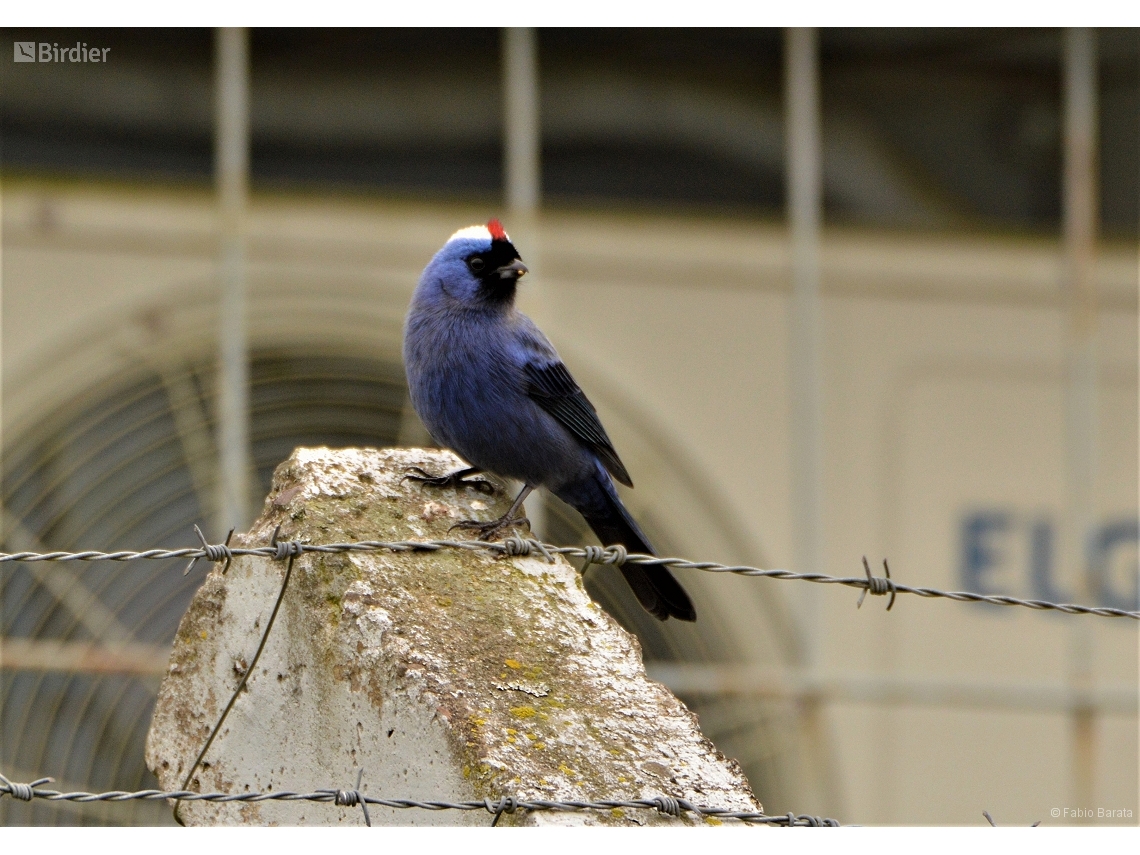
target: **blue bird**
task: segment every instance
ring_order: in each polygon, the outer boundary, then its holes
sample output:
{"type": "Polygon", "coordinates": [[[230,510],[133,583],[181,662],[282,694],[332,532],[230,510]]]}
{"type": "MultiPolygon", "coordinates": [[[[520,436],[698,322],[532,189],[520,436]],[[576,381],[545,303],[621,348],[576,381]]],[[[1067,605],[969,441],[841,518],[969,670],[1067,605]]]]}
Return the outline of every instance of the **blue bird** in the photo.
{"type": "MultiPolygon", "coordinates": [[[[527,269],[499,221],[491,220],[486,227],[474,226],[457,231],[427,265],[414,292],[405,324],[403,354],[412,405],[435,441],[464,457],[471,467],[435,478],[420,470],[409,476],[435,486],[470,484],[462,479],[484,471],[522,482],[524,486],[506,515],[488,524],[469,520],[457,526],[475,531],[486,541],[526,519],[516,516],[528,494],[543,486],[579,512],[604,544],[620,543],[633,552],[656,553],[618,496],[613,479],[632,488],[632,482],[592,406],[545,335],[515,307],[516,286],[527,269]]],[[[660,619],[696,620],[695,610],[685,591],[667,569],[627,565],[620,569],[643,608],[660,619]]]]}

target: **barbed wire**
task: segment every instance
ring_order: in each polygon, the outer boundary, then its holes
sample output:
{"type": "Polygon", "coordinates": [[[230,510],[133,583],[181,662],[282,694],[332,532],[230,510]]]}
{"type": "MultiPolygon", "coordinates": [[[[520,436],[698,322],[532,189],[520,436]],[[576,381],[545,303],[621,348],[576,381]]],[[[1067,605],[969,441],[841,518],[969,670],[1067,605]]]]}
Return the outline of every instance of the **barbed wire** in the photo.
{"type": "Polygon", "coordinates": [[[479,541],[374,541],[320,546],[279,539],[281,526],[277,526],[267,547],[230,548],[231,531],[222,545],[209,545],[198,526],[193,527],[203,546],[196,549],[69,553],[65,552],[0,554],[0,562],[22,561],[117,560],[191,558],[184,575],[201,559],[225,562],[223,573],[235,556],[254,555],[287,562],[280,590],[251,662],[189,770],[180,791],[155,790],[64,793],[41,786],[54,780],[44,776],[27,784],[12,782],[0,772],[0,798],[7,794],[21,801],[40,799],[81,803],[174,800],[174,819],[181,825],[180,807],[184,801],[205,801],[217,803],[303,800],[330,803],[344,807],[361,806],[366,825],[371,826],[368,805],[400,809],[449,810],[485,810],[494,815],[492,826],[497,825],[503,814],[523,811],[564,811],[650,809],[678,818],[688,811],[710,820],[736,819],[744,823],[789,826],[839,826],[838,821],[805,814],[767,815],[760,812],[701,806],[682,798],[661,795],[645,799],[603,800],[527,800],[512,796],[464,802],[387,799],[368,796],[359,791],[363,770],[359,771],[355,789],[319,789],[312,792],[199,793],[186,789],[242,691],[265,646],[289,584],[295,558],[307,552],[330,553],[384,550],[400,552],[448,549],[487,550],[504,555],[527,555],[536,550],[553,563],[553,554],[579,554],[589,563],[618,563],[626,561],[625,549],[590,547],[577,550],[514,537],[498,544],[479,541]]]}
{"type": "Polygon", "coordinates": [[[268,801],[306,801],[328,803],[343,807],[362,806],[366,823],[371,826],[367,805],[398,809],[447,810],[470,811],[483,810],[494,816],[494,825],[504,813],[553,811],[559,812],[606,811],[633,809],[651,809],[666,815],[680,817],[686,813],[719,820],[738,820],[746,824],[763,824],[788,827],[839,827],[837,820],[805,814],[767,815],[763,813],[697,805],[687,799],[665,796],[642,799],[581,801],[534,800],[505,796],[499,798],[460,802],[379,798],[359,792],[359,779],[356,789],[345,790],[330,788],[304,792],[287,791],[230,793],[200,793],[186,790],[172,791],[152,790],[66,793],[43,788],[43,784],[54,782],[52,778],[41,778],[26,784],[12,782],[0,773],[0,797],[7,795],[23,801],[38,799],[81,803],[173,800],[218,803],[246,803],[268,801]]]}
{"type": "MultiPolygon", "coordinates": [[[[202,546],[174,549],[104,551],[0,553],[0,563],[58,561],[121,561],[189,559],[184,575],[200,560],[225,563],[224,571],[235,557],[254,556],[289,562],[274,610],[274,616],[286,589],[294,558],[310,553],[325,554],[384,551],[397,553],[432,552],[450,549],[487,552],[502,556],[527,556],[537,553],[553,564],[555,555],[583,559],[583,572],[591,563],[618,567],[627,564],[839,585],[862,590],[856,606],[861,606],[866,595],[889,596],[888,612],[899,593],[964,602],[976,602],[1105,617],[1140,619],[1140,611],[1023,599],[1017,597],[909,586],[891,579],[889,565],[884,558],[884,577],[873,576],[867,558],[863,558],[864,577],[837,577],[819,573],[804,573],[630,553],[622,545],[570,547],[556,546],[531,538],[512,536],[500,542],[443,539],[435,540],[367,541],[326,544],[279,540],[279,526],[267,547],[230,547],[230,534],[222,544],[210,544],[197,526],[193,527],[202,546]]],[[[312,792],[199,793],[185,789],[174,791],[152,790],[66,793],[42,788],[52,778],[40,778],[28,784],[13,783],[0,773],[0,797],[7,795],[22,801],[38,799],[84,803],[141,800],[203,801],[217,803],[306,800],[346,807],[361,806],[366,824],[371,826],[368,805],[400,809],[486,811],[494,815],[495,826],[503,814],[520,810],[573,812],[648,809],[678,817],[687,812],[706,818],[782,826],[839,826],[836,820],[805,814],[767,815],[762,813],[696,805],[688,800],[664,795],[646,799],[580,801],[524,800],[513,796],[462,802],[378,798],[361,793],[359,776],[356,789],[319,789],[312,792]]],[[[223,713],[195,762],[197,768],[226,717],[223,713]]],[[[264,630],[258,650],[259,655],[272,625],[272,618],[264,630]]]]}
{"type": "Polygon", "coordinates": [[[535,539],[515,536],[500,542],[444,539],[440,540],[360,541],[347,543],[315,544],[293,541],[283,541],[271,546],[251,547],[230,547],[228,543],[208,544],[199,532],[203,545],[199,547],[106,552],[92,550],[77,552],[69,551],[0,553],[0,563],[56,561],[116,561],[190,559],[186,572],[199,560],[230,562],[234,557],[255,556],[280,560],[291,555],[386,551],[393,552],[432,552],[447,549],[488,552],[500,555],[529,555],[536,552],[553,562],[553,555],[581,558],[585,563],[618,566],[625,564],[731,574],[743,576],[846,586],[862,590],[859,606],[867,593],[877,596],[890,596],[889,610],[899,593],[929,598],[1056,611],[1068,614],[1140,620],[1140,611],[1020,598],[1011,596],[911,586],[891,579],[889,569],[884,559],[885,577],[873,576],[864,556],[864,577],[838,577],[820,573],[798,573],[782,569],[767,570],[745,565],[729,565],[708,561],[700,562],[674,557],[661,557],[629,552],[621,545],[570,547],[547,544],[535,539]]]}

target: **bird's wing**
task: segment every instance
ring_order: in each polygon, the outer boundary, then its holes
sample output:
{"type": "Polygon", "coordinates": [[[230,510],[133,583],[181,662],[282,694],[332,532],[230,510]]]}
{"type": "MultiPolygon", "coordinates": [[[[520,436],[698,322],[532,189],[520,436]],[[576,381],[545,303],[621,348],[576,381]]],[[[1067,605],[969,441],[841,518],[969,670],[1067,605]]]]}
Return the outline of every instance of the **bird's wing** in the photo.
{"type": "Polygon", "coordinates": [[[608,471],[622,484],[632,487],[632,481],[603,427],[594,408],[561,361],[539,363],[532,360],[525,365],[528,395],[596,453],[608,471]]]}

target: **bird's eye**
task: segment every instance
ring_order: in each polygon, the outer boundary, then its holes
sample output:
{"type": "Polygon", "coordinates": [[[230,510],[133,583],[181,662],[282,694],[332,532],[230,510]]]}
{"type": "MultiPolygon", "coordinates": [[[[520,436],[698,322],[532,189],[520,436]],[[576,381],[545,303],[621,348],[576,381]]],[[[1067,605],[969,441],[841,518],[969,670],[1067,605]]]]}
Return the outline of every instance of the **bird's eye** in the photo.
{"type": "Polygon", "coordinates": [[[468,265],[472,272],[479,273],[484,269],[485,263],[483,259],[478,257],[474,257],[468,260],[468,265]]]}

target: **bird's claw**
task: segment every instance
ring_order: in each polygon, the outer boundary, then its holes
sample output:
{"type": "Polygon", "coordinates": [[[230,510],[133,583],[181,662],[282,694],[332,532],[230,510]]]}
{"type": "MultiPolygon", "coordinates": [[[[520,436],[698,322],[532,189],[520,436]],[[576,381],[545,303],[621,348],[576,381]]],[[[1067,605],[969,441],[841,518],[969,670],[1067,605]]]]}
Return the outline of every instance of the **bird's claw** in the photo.
{"type": "Polygon", "coordinates": [[[462,521],[450,527],[449,531],[457,529],[471,530],[478,533],[477,539],[481,541],[492,541],[506,529],[525,523],[529,526],[529,521],[524,515],[510,519],[501,518],[490,522],[483,522],[476,520],[470,520],[462,521]]]}
{"type": "Polygon", "coordinates": [[[481,478],[466,481],[467,472],[463,470],[439,476],[432,476],[421,468],[413,466],[407,469],[401,481],[412,480],[434,488],[449,488],[460,489],[469,487],[488,495],[495,495],[495,486],[488,480],[481,478]]]}

